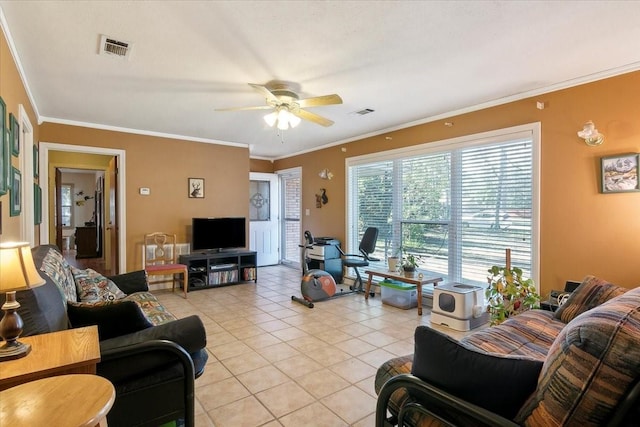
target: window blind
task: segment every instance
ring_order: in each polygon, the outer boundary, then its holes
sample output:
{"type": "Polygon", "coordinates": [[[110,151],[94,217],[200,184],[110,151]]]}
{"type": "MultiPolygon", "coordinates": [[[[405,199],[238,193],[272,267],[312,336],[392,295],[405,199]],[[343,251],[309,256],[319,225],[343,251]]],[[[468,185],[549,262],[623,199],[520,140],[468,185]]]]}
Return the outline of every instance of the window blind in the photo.
{"type": "Polygon", "coordinates": [[[493,265],[505,265],[505,248],[512,249],[512,265],[522,268],[528,277],[532,277],[535,261],[533,227],[534,213],[534,174],[536,157],[534,153],[534,131],[514,133],[507,130],[492,137],[469,137],[452,143],[428,144],[402,152],[379,153],[373,158],[351,159],[348,163],[348,248],[356,250],[366,226],[378,227],[380,231],[375,256],[381,260],[375,267],[386,268],[386,258],[398,253],[399,249],[417,256],[421,268],[441,274],[448,280],[486,285],[487,270],[493,265]]]}

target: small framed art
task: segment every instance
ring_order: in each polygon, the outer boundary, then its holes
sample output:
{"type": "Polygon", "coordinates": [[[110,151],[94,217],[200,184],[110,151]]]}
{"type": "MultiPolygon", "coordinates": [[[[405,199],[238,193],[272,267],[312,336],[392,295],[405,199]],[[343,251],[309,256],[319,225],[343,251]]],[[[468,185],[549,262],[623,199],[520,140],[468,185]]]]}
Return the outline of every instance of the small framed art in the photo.
{"type": "Polygon", "coordinates": [[[7,144],[5,118],[6,120],[6,106],[2,98],[0,96],[0,195],[6,194],[9,186],[9,180],[8,165],[10,164],[7,144]]]}
{"type": "Polygon", "coordinates": [[[33,147],[33,168],[34,178],[38,178],[39,174],[39,151],[38,146],[34,144],[33,147]]]}
{"type": "Polygon", "coordinates": [[[21,212],[21,172],[13,166],[11,169],[12,180],[11,178],[10,204],[10,216],[18,216],[21,212]]]}
{"type": "Polygon", "coordinates": [[[189,198],[205,198],[204,187],[204,178],[189,178],[188,181],[189,194],[189,198]]]}
{"type": "Polygon", "coordinates": [[[602,193],[638,192],[640,189],[639,177],[640,173],[640,153],[630,153],[604,157],[601,158],[601,187],[602,193]]]}
{"type": "Polygon", "coordinates": [[[20,147],[19,142],[20,144],[19,136],[20,138],[20,133],[18,121],[14,115],[10,113],[10,128],[11,134],[10,138],[11,152],[14,156],[18,156],[20,151],[20,147]]]}
{"type": "Polygon", "coordinates": [[[34,183],[34,224],[36,225],[41,224],[42,220],[42,194],[41,189],[39,185],[34,183]]]}

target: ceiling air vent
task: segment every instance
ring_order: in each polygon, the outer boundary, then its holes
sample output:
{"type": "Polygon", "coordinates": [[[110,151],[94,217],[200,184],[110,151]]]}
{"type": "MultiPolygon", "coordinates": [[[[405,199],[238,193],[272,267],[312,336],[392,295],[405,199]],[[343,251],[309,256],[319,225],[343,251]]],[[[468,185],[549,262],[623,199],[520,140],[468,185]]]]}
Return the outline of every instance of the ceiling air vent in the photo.
{"type": "Polygon", "coordinates": [[[129,59],[133,48],[133,44],[128,42],[116,40],[116,39],[103,35],[101,35],[100,45],[99,50],[99,54],[104,55],[108,55],[125,59],[129,59]]]}
{"type": "Polygon", "coordinates": [[[363,115],[369,114],[374,112],[374,110],[369,108],[366,108],[358,111],[356,111],[352,114],[363,115]]]}

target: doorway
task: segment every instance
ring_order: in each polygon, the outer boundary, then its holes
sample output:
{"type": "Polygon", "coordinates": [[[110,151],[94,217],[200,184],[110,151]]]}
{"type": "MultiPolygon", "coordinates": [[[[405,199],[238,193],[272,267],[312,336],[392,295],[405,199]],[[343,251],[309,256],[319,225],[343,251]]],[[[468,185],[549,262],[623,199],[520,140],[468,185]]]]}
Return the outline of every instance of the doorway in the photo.
{"type": "Polygon", "coordinates": [[[280,252],[281,258],[281,263],[299,269],[301,268],[300,256],[301,232],[301,189],[302,187],[301,168],[292,168],[276,172],[280,179],[281,209],[281,239],[282,243],[280,252]]]}
{"type": "Polygon", "coordinates": [[[279,206],[278,176],[274,174],[250,172],[250,179],[249,215],[250,223],[250,249],[257,251],[257,266],[275,265],[279,263],[279,206]]]}
{"type": "MultiPolygon", "coordinates": [[[[114,255],[114,262],[110,269],[114,272],[126,272],[126,199],[125,154],[124,150],[41,142],[39,164],[41,185],[47,187],[42,190],[42,211],[43,219],[40,229],[40,243],[44,244],[55,241],[54,226],[54,220],[55,214],[53,210],[55,197],[55,180],[53,176],[55,168],[51,159],[56,159],[56,153],[69,153],[105,156],[113,160],[113,171],[106,172],[105,176],[111,176],[112,188],[105,188],[105,197],[107,193],[114,194],[106,212],[112,212],[113,218],[105,218],[105,249],[114,255]],[[107,242],[115,243],[108,249],[107,242]]],[[[78,163],[71,163],[66,166],[73,168],[78,168],[78,163]]],[[[85,169],[92,169],[90,165],[85,169]]]]}
{"type": "Polygon", "coordinates": [[[105,250],[105,229],[104,218],[108,215],[104,210],[105,203],[104,190],[106,169],[80,169],[55,167],[55,195],[61,195],[54,198],[55,209],[54,224],[56,230],[56,245],[63,250],[63,254],[70,259],[86,259],[99,268],[92,268],[107,276],[115,274],[109,252],[105,250]]]}

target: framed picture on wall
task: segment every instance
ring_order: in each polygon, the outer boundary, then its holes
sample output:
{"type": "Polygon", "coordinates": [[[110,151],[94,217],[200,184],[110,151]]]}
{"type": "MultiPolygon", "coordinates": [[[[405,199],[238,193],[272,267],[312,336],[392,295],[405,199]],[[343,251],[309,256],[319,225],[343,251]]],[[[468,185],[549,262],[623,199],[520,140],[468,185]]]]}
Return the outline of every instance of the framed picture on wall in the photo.
{"type": "Polygon", "coordinates": [[[36,225],[41,224],[42,220],[42,194],[41,189],[39,185],[34,183],[34,224],[36,225]]]}
{"type": "Polygon", "coordinates": [[[2,98],[0,96],[0,195],[6,194],[9,185],[8,180],[9,175],[7,169],[9,164],[9,160],[7,152],[7,140],[5,136],[6,134],[6,106],[2,98]]]}
{"type": "Polygon", "coordinates": [[[39,153],[38,146],[34,144],[33,147],[33,164],[34,178],[38,178],[39,174],[39,153]]]}
{"type": "Polygon", "coordinates": [[[188,178],[188,184],[189,198],[205,198],[204,187],[204,178],[188,178]]]}
{"type": "Polygon", "coordinates": [[[20,151],[19,138],[20,134],[18,121],[14,115],[10,113],[10,125],[11,137],[10,135],[11,152],[14,156],[18,156],[20,151]]]}
{"type": "Polygon", "coordinates": [[[18,216],[21,211],[21,172],[17,169],[15,167],[11,167],[12,172],[11,173],[12,177],[11,181],[10,200],[10,216],[18,216]]]}
{"type": "Polygon", "coordinates": [[[640,153],[625,154],[603,157],[601,159],[601,177],[602,193],[636,192],[640,190],[639,176],[640,174],[640,153]]]}

